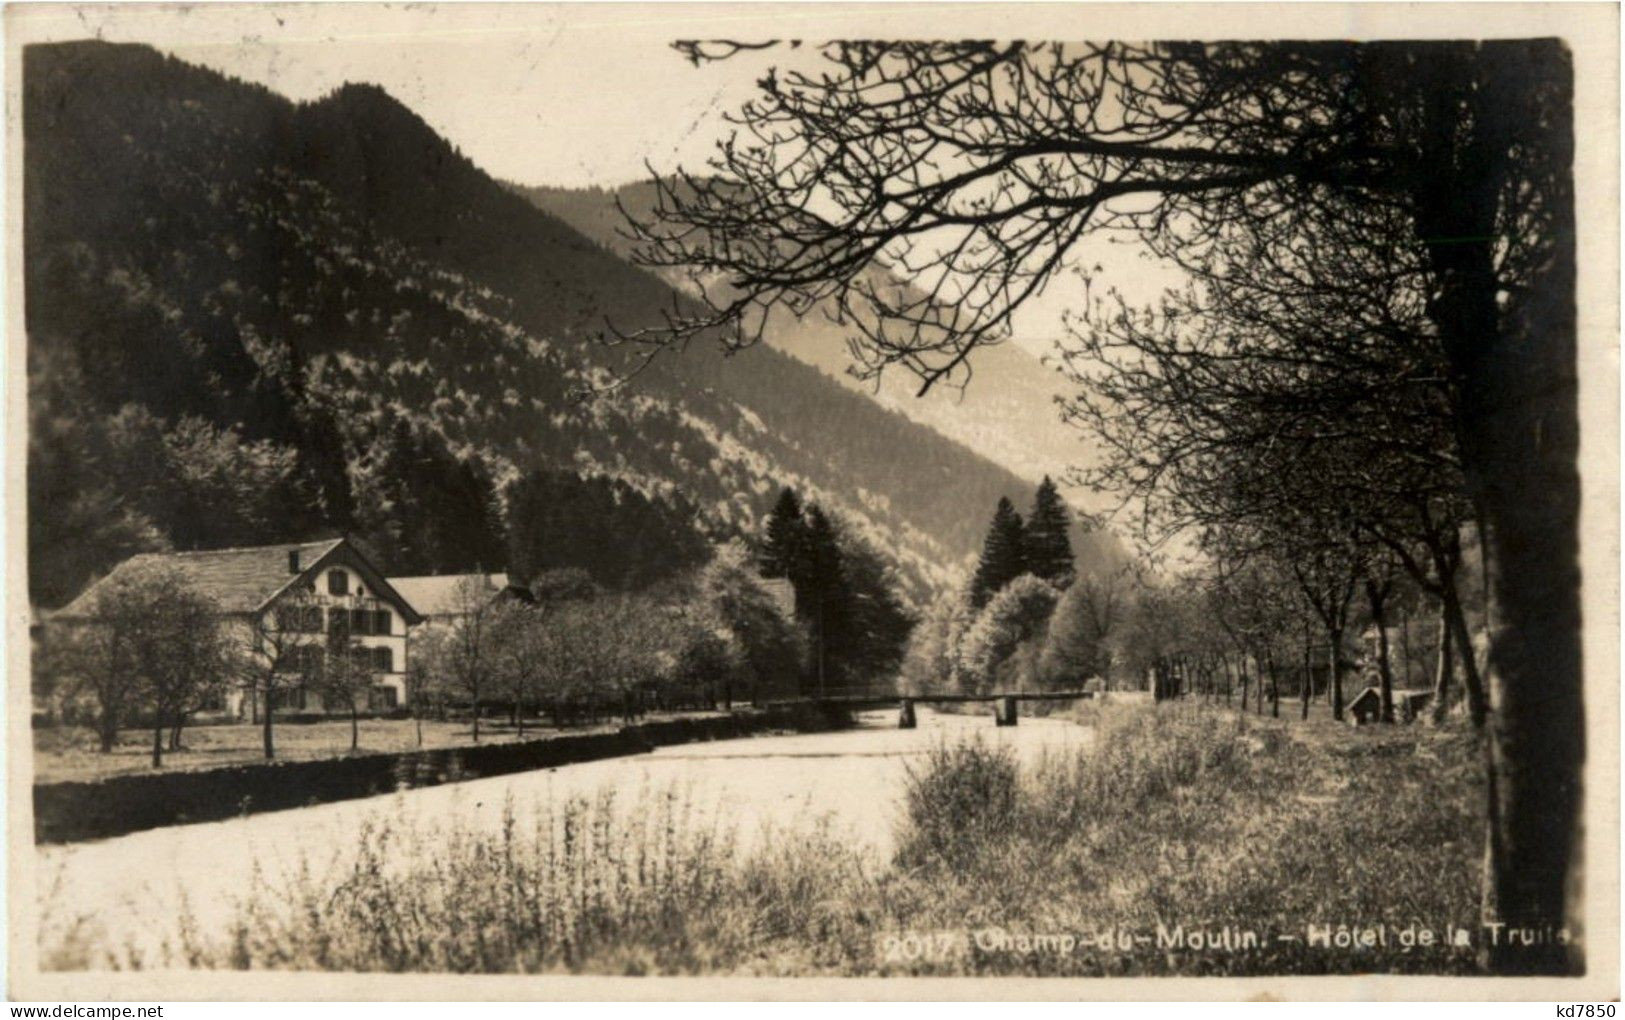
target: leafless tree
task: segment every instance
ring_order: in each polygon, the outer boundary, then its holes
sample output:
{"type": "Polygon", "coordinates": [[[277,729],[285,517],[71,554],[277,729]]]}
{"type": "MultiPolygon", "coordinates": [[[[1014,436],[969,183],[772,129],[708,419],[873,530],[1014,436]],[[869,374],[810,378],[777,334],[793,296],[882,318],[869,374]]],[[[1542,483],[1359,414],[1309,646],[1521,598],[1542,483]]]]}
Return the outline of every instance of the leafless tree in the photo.
{"type": "Polygon", "coordinates": [[[455,618],[445,640],[443,662],[448,684],[469,701],[471,708],[472,739],[478,743],[482,699],[488,692],[494,669],[494,638],[491,627],[496,611],[494,600],[497,593],[483,575],[471,575],[459,581],[454,590],[451,613],[455,618]]]}
{"type": "Polygon", "coordinates": [[[238,660],[239,674],[251,697],[256,700],[261,722],[263,752],[266,759],[274,759],[274,718],[277,693],[303,683],[315,670],[320,651],[323,613],[312,588],[308,584],[294,587],[284,594],[270,610],[251,615],[248,625],[250,639],[247,653],[238,660]]]}
{"type": "Polygon", "coordinates": [[[489,627],[493,675],[503,694],[511,703],[511,719],[520,738],[524,736],[524,719],[527,706],[535,700],[545,669],[543,660],[548,653],[542,629],[542,608],[517,600],[508,600],[492,607],[489,627]]]}

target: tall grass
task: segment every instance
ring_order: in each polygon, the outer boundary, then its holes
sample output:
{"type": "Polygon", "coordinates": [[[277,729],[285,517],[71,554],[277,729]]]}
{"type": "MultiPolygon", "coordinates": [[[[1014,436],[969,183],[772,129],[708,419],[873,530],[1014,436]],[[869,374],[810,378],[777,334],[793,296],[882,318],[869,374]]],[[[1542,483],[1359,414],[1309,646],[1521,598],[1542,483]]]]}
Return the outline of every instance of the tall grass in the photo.
{"type": "Polygon", "coordinates": [[[496,830],[459,825],[420,827],[385,813],[358,835],[358,850],[337,875],[308,869],[257,885],[224,928],[206,931],[184,912],[159,960],[100,944],[82,928],[64,925],[45,956],[55,966],[170,966],[408,971],[811,974],[932,973],[1288,973],[1470,970],[1473,953],[1447,947],[1351,952],[1278,941],[1236,955],[1143,949],[1034,953],[981,944],[964,934],[987,930],[1029,934],[1233,925],[1301,935],[1308,923],[1471,924],[1476,904],[1473,746],[1470,739],[1415,728],[1367,734],[1341,728],[1302,729],[1189,707],[1148,709],[1088,706],[1079,717],[1097,733],[1090,750],[1022,763],[1007,748],[975,740],[935,747],[907,777],[894,857],[885,862],[818,823],[766,834],[746,847],[736,832],[694,813],[679,792],[648,793],[636,803],[617,804],[612,795],[565,801],[523,826],[509,804],[496,830]],[[900,936],[920,932],[962,933],[942,951],[904,956],[883,951],[900,936]]]}

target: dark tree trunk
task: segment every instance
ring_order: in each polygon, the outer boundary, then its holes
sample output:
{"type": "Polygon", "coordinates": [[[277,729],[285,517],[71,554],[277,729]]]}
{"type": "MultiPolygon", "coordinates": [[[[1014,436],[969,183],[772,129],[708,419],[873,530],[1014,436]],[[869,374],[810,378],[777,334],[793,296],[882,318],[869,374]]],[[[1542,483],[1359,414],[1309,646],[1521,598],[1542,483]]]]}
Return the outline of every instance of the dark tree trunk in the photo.
{"type": "Polygon", "coordinates": [[[1412,687],[1412,649],[1410,637],[1410,607],[1407,603],[1401,614],[1401,651],[1403,663],[1403,681],[1407,688],[1412,687]]]}
{"type": "Polygon", "coordinates": [[[356,702],[352,695],[350,706],[350,719],[352,726],[352,741],[351,748],[352,752],[358,750],[359,743],[358,720],[358,710],[356,702]]]}
{"type": "Polygon", "coordinates": [[[104,707],[99,714],[98,724],[99,751],[104,754],[111,753],[116,743],[118,728],[118,718],[117,713],[104,707]]]}
{"type": "Polygon", "coordinates": [[[1269,679],[1270,705],[1272,718],[1279,718],[1279,708],[1280,700],[1278,666],[1274,658],[1273,650],[1266,650],[1267,672],[1269,679]]]}
{"type": "Polygon", "coordinates": [[[264,701],[262,715],[262,733],[264,757],[269,760],[274,758],[273,725],[272,689],[268,683],[264,695],[264,701]]]}
{"type": "MultiPolygon", "coordinates": [[[[1571,920],[1568,907],[1585,746],[1581,672],[1578,523],[1579,500],[1574,227],[1572,188],[1572,64],[1562,41],[1483,43],[1460,91],[1469,96],[1471,115],[1465,141],[1459,111],[1439,110],[1420,156],[1433,171],[1418,192],[1418,235],[1426,239],[1435,291],[1429,307],[1458,383],[1458,431],[1464,474],[1485,526],[1490,580],[1497,616],[1490,647],[1493,717],[1489,724],[1486,920],[1543,933],[1571,920]],[[1558,113],[1544,128],[1550,148],[1546,205],[1552,218],[1551,257],[1524,297],[1520,317],[1501,317],[1492,243],[1504,180],[1497,171],[1513,158],[1511,141],[1532,122],[1532,102],[1559,93],[1558,113]]],[[[1578,953],[1554,939],[1534,946],[1512,945],[1503,938],[1486,953],[1493,971],[1503,974],[1570,972],[1579,966],[1578,953]]]]}
{"type": "Polygon", "coordinates": [[[1446,719],[1452,694],[1451,684],[1454,671],[1453,658],[1454,643],[1446,611],[1441,600],[1438,624],[1438,646],[1432,700],[1431,720],[1436,725],[1442,724],[1446,719]]]}
{"type": "Polygon", "coordinates": [[[1303,654],[1300,696],[1300,720],[1308,720],[1310,703],[1312,695],[1312,653],[1310,628],[1305,624],[1303,639],[1303,654]]]}
{"type": "Polygon", "coordinates": [[[1442,618],[1461,658],[1462,679],[1470,716],[1476,729],[1484,726],[1488,705],[1485,689],[1479,672],[1457,580],[1461,557],[1460,534],[1453,527],[1430,543],[1430,553],[1436,581],[1436,592],[1441,601],[1442,618]]]}
{"type": "Polygon", "coordinates": [[[1378,631],[1378,667],[1380,706],[1380,722],[1394,723],[1393,685],[1385,609],[1389,585],[1367,579],[1366,590],[1373,621],[1378,631]]]}
{"type": "Polygon", "coordinates": [[[1331,706],[1332,718],[1340,722],[1344,717],[1343,678],[1343,661],[1341,653],[1342,637],[1342,628],[1328,628],[1330,681],[1328,696],[1331,706]]]}
{"type": "Polygon", "coordinates": [[[154,723],[152,749],[151,764],[153,768],[162,768],[162,759],[164,728],[161,711],[155,719],[154,723]]]}

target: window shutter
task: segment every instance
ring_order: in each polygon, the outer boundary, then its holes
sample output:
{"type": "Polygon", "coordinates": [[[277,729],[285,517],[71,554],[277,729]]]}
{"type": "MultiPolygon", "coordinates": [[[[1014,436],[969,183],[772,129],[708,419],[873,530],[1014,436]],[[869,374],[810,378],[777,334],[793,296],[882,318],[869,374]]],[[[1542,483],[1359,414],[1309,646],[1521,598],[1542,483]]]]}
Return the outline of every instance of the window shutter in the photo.
{"type": "Polygon", "coordinates": [[[375,633],[382,635],[390,635],[392,632],[392,620],[390,610],[378,610],[375,616],[375,633]]]}

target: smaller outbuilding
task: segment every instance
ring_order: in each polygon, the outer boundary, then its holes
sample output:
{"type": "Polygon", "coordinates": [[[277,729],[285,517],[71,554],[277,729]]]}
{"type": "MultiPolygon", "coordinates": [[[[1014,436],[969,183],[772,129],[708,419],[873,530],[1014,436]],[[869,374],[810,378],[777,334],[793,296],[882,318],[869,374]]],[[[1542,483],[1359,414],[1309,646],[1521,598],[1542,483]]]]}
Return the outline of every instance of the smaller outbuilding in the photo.
{"type": "MultiPolygon", "coordinates": [[[[1381,692],[1378,686],[1368,686],[1346,704],[1346,715],[1353,724],[1362,725],[1381,721],[1381,692]]],[[[1413,722],[1431,702],[1432,692],[1427,690],[1395,689],[1392,693],[1393,708],[1395,722],[1413,722]]]]}

